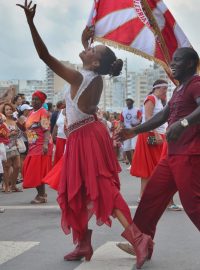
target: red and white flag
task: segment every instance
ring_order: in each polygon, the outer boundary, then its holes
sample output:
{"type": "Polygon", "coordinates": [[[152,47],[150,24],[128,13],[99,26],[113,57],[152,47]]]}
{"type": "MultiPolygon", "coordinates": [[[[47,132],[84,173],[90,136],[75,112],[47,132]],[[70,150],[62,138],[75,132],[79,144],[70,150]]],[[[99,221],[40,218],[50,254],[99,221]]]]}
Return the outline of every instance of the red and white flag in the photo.
{"type": "Polygon", "coordinates": [[[125,0],[121,1],[113,0],[95,0],[93,6],[88,22],[88,26],[95,25],[95,40],[106,43],[132,52],[154,61],[162,65],[169,74],[169,65],[173,54],[177,48],[184,47],[191,47],[191,44],[162,0],[125,0]]]}

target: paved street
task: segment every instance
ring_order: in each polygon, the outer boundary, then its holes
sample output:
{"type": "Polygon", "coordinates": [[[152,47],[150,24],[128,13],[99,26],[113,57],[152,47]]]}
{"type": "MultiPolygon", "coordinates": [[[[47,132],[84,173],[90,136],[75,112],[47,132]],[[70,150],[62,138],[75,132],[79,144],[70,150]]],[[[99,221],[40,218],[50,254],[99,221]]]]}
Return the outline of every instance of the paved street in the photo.
{"type": "MultiPolygon", "coordinates": [[[[112,229],[106,226],[96,227],[94,218],[90,223],[90,227],[94,229],[92,241],[95,252],[91,262],[65,262],[62,257],[73,248],[71,236],[65,236],[60,227],[60,212],[56,202],[56,193],[52,190],[48,189],[48,204],[39,206],[34,206],[29,203],[31,199],[35,196],[34,190],[26,190],[22,193],[18,193],[6,194],[0,193],[0,206],[4,206],[6,209],[5,213],[0,213],[0,270],[7,270],[91,270],[93,269],[98,270],[129,270],[134,269],[135,260],[130,256],[122,252],[115,246],[116,242],[125,240],[120,235],[122,231],[121,227],[114,219],[112,229]]],[[[154,255],[151,261],[145,264],[143,269],[148,270],[200,270],[200,236],[197,230],[187,217],[184,211],[180,212],[171,212],[166,210],[158,226],[155,242],[156,242],[154,255]]],[[[129,175],[124,164],[121,175],[122,191],[131,209],[133,215],[137,206],[136,202],[139,192],[139,181],[129,175]]],[[[176,196],[175,201],[180,204],[178,196],[176,196]]]]}

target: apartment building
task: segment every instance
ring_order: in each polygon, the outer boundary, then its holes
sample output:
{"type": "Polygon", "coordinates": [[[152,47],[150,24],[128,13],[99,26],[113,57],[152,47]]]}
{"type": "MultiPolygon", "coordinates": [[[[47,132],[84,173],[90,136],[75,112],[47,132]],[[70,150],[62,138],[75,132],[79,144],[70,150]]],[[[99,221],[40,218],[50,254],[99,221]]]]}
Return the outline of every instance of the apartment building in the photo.
{"type": "MultiPolygon", "coordinates": [[[[48,96],[48,100],[54,103],[55,105],[57,101],[63,99],[65,95],[65,91],[66,89],[69,85],[66,81],[53,72],[47,65],[46,68],[46,91],[48,96]]],[[[68,61],[61,61],[61,63],[70,68],[80,70],[82,65],[73,64],[68,61]]]]}
{"type": "Polygon", "coordinates": [[[104,76],[103,79],[103,89],[99,105],[99,109],[100,108],[105,111],[118,112],[120,112],[122,107],[124,106],[125,94],[125,78],[122,76],[114,77],[104,76]]]}
{"type": "Polygon", "coordinates": [[[27,101],[31,102],[32,96],[33,93],[37,90],[39,90],[45,92],[47,95],[48,97],[48,93],[46,91],[46,82],[42,80],[19,80],[19,92],[25,94],[25,96],[27,101]]]}
{"type": "MultiPolygon", "coordinates": [[[[125,98],[131,98],[135,100],[135,106],[141,108],[145,98],[152,89],[152,86],[155,80],[159,79],[163,79],[167,80],[169,85],[167,94],[168,100],[172,96],[174,85],[168,77],[164,70],[159,66],[155,64],[151,64],[149,67],[139,72],[128,71],[126,64],[123,72],[120,76],[116,77],[103,76],[103,90],[99,105],[102,110],[109,111],[115,111],[120,112],[125,105],[125,98]]],[[[57,101],[63,99],[65,95],[66,89],[69,85],[66,81],[61,78],[56,74],[48,67],[46,65],[46,80],[4,80],[0,81],[0,92],[4,91],[6,88],[11,87],[15,88],[16,92],[24,93],[26,96],[28,101],[30,101],[33,92],[38,89],[45,92],[48,97],[47,101],[56,104],[57,101]]],[[[73,64],[68,61],[60,61],[65,65],[74,69],[81,70],[81,65],[73,64]]]]}

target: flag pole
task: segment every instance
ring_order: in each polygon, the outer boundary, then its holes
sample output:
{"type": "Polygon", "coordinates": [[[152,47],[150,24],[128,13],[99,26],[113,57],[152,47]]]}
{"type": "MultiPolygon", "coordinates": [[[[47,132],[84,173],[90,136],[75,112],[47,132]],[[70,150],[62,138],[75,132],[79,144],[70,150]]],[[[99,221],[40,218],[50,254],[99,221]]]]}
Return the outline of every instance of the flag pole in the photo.
{"type": "Polygon", "coordinates": [[[151,26],[155,36],[159,44],[165,58],[166,64],[167,65],[162,65],[165,71],[172,82],[176,85],[178,85],[178,83],[172,76],[170,65],[171,60],[170,57],[167,47],[167,46],[161,32],[157,23],[152,13],[152,11],[148,4],[147,0],[141,0],[141,3],[145,12],[146,15],[149,20],[151,26]]]}
{"type": "MultiPolygon", "coordinates": [[[[101,0],[94,0],[94,10],[93,14],[90,28],[95,32],[95,24],[97,19],[98,9],[100,1],[101,0]]],[[[94,41],[94,40],[93,36],[89,41],[89,46],[91,46],[94,41]]]]}

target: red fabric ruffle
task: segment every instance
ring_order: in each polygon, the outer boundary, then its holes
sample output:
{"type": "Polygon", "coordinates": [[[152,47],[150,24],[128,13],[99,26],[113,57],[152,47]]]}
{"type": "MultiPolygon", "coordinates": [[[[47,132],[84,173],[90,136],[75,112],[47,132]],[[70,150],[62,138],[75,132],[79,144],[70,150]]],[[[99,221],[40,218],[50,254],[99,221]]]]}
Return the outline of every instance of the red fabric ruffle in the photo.
{"type": "MultiPolygon", "coordinates": [[[[136,146],[133,157],[132,162],[130,173],[133,176],[139,177],[141,178],[148,179],[151,175],[154,169],[158,163],[160,159],[163,146],[163,144],[159,145],[148,145],[147,143],[147,139],[149,135],[154,135],[154,133],[146,132],[148,133],[143,133],[138,135],[136,146]]],[[[161,135],[163,137],[163,141],[165,138],[165,134],[161,134],[161,135]]]]}
{"type": "Polygon", "coordinates": [[[66,139],[60,138],[56,138],[56,149],[54,159],[54,167],[58,161],[59,161],[62,156],[63,155],[66,143],[66,139]]]}
{"type": "Polygon", "coordinates": [[[52,156],[46,155],[38,155],[34,156],[28,155],[24,161],[23,166],[23,172],[22,170],[23,178],[23,188],[33,188],[39,186],[43,183],[42,180],[48,173],[51,170],[52,166],[52,156]]]}
{"type": "Polygon", "coordinates": [[[51,171],[50,169],[50,171],[42,180],[43,183],[47,184],[53,189],[57,191],[58,191],[58,188],[61,177],[61,172],[63,164],[63,155],[60,159],[55,165],[51,171]]]}
{"type": "Polygon", "coordinates": [[[86,125],[71,133],[67,141],[66,150],[64,157],[60,183],[59,182],[58,197],[58,202],[61,208],[62,212],[61,224],[63,229],[66,234],[70,233],[71,228],[73,231],[73,239],[75,244],[77,242],[83,237],[88,221],[94,213],[96,216],[98,226],[104,223],[111,226],[111,221],[110,217],[113,213],[113,209],[117,208],[121,210],[129,222],[131,222],[131,218],[130,211],[126,203],[123,199],[119,191],[120,185],[118,174],[121,169],[116,158],[113,148],[111,139],[104,124],[98,121],[86,125]]]}

